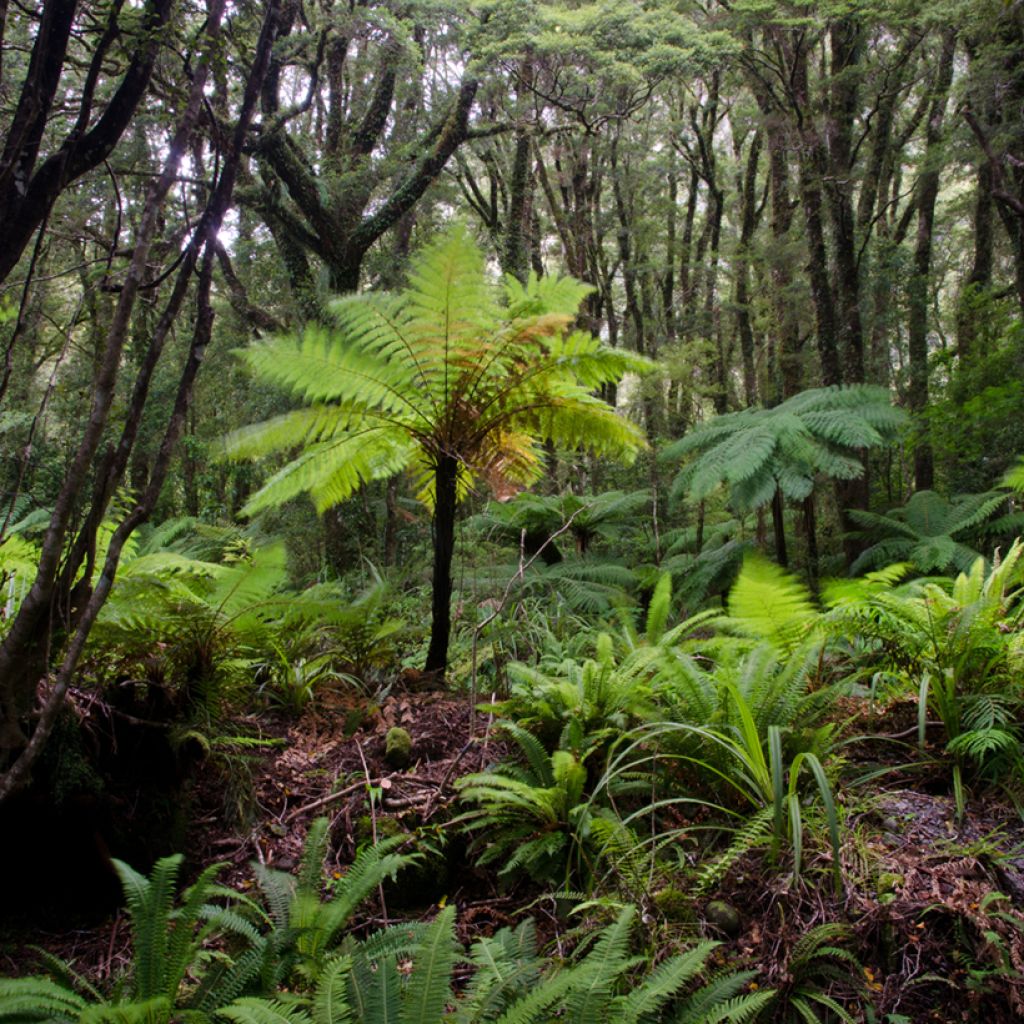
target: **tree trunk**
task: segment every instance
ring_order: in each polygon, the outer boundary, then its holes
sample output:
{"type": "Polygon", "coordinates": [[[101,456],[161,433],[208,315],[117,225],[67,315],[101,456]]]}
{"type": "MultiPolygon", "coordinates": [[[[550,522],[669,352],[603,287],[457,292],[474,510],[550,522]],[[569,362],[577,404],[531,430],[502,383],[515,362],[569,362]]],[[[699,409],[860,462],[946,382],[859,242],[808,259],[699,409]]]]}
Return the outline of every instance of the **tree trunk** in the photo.
{"type": "Polygon", "coordinates": [[[385,493],[385,521],[383,545],[383,562],[386,567],[391,567],[397,564],[398,544],[398,476],[393,476],[387,481],[385,493]]]}
{"type": "Polygon", "coordinates": [[[860,278],[853,198],[854,130],[859,104],[860,61],[863,48],[861,28],[855,18],[840,18],[830,29],[831,77],[826,124],[829,171],[826,183],[835,258],[837,325],[845,384],[864,383],[864,352],[860,305],[860,278]]]}
{"type": "MultiPolygon", "coordinates": [[[[750,250],[759,217],[756,189],[756,181],[759,164],[762,136],[758,130],[751,142],[744,174],[737,170],[737,189],[741,203],[741,226],[739,243],[734,257],[735,273],[735,310],[742,362],[745,406],[753,406],[757,399],[757,389],[755,367],[755,344],[750,307],[750,250]]],[[[736,156],[739,163],[740,152],[737,144],[736,156]]]]}
{"type": "Polygon", "coordinates": [[[435,505],[433,525],[434,556],[432,586],[432,614],[430,643],[424,671],[443,673],[447,668],[451,621],[451,598],[453,589],[451,571],[453,558],[457,496],[456,487],[458,463],[454,456],[445,454],[438,458],[435,470],[435,505]]]}
{"type": "Polygon", "coordinates": [[[784,504],[781,491],[778,487],[774,494],[772,502],[772,516],[775,546],[776,559],[782,567],[788,567],[788,556],[786,544],[784,516],[784,504]]]}
{"type": "Polygon", "coordinates": [[[991,286],[993,261],[993,220],[992,171],[990,163],[986,160],[979,165],[977,176],[977,188],[973,221],[974,235],[974,253],[972,269],[961,291],[957,309],[957,347],[960,370],[968,367],[976,354],[977,344],[977,329],[976,320],[981,312],[979,307],[985,292],[991,286]]]}
{"type": "Polygon", "coordinates": [[[934,483],[934,467],[932,450],[928,441],[926,425],[923,418],[929,398],[927,331],[928,327],[929,286],[935,209],[939,188],[938,150],[942,142],[942,130],[948,93],[951,84],[956,40],[955,31],[949,29],[944,36],[941,57],[934,81],[934,96],[927,126],[924,166],[918,182],[917,209],[917,226],[912,275],[909,288],[908,344],[910,367],[908,406],[916,418],[921,435],[914,453],[915,489],[930,490],[934,483]]]}

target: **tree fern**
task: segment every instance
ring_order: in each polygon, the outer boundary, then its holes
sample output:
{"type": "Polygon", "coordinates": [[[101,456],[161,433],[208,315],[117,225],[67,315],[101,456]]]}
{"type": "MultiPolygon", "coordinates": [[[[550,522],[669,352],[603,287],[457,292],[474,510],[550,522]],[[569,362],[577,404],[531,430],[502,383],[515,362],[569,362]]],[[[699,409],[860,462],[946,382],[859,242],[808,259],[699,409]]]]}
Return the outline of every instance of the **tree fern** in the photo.
{"type": "MultiPolygon", "coordinates": [[[[853,564],[850,572],[857,573],[896,562],[908,562],[924,573],[956,569],[965,572],[981,555],[978,546],[984,538],[987,525],[1007,501],[1006,493],[996,492],[963,495],[947,498],[932,491],[916,491],[903,507],[881,514],[851,509],[850,516],[862,529],[858,536],[869,545],[853,564]]],[[[1008,518],[1002,517],[999,533],[1018,532],[1024,527],[1024,515],[1008,518]]]]}
{"type": "Polygon", "coordinates": [[[578,305],[590,288],[568,279],[531,276],[526,285],[507,278],[503,303],[484,274],[484,256],[459,229],[422,250],[412,263],[406,290],[397,296],[371,294],[344,298],[335,303],[336,331],[310,325],[300,338],[275,338],[245,350],[242,355],[255,375],[286,390],[306,406],[228,438],[227,451],[239,458],[302,449],[301,453],[270,479],[247,504],[250,513],[308,491],[321,511],[345,499],[366,482],[409,469],[428,476],[421,495],[435,510],[435,617],[427,669],[445,668],[447,657],[451,551],[456,503],[472,483],[483,483],[500,490],[521,489],[542,475],[542,440],[628,458],[645,443],[639,429],[616,414],[593,392],[626,372],[647,370],[647,361],[571,328],[578,305]]]}
{"type": "Polygon", "coordinates": [[[691,455],[698,456],[679,473],[672,488],[675,497],[687,494],[692,501],[706,498],[720,485],[728,486],[733,504],[739,510],[755,509],[770,502],[778,489],[786,499],[802,500],[812,492],[817,473],[840,479],[858,478],[864,472],[856,451],[890,442],[905,422],[905,415],[891,404],[889,393],[883,388],[862,385],[846,388],[824,388],[805,391],[772,408],[746,410],[719,416],[666,448],[660,456],[669,462],[691,455]]]}

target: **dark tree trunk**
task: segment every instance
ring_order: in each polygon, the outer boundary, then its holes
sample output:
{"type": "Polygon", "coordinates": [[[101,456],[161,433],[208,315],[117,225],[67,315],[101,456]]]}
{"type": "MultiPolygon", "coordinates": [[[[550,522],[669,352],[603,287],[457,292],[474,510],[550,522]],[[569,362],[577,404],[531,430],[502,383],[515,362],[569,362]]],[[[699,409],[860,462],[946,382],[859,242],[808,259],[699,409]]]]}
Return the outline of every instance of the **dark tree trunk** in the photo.
{"type": "Polygon", "coordinates": [[[839,385],[842,380],[839,357],[835,308],[829,277],[828,257],[823,224],[820,163],[813,152],[803,154],[800,165],[800,187],[808,240],[809,258],[807,269],[815,312],[818,348],[821,366],[821,383],[826,386],[839,385]]]}
{"type": "Polygon", "coordinates": [[[458,462],[455,457],[447,454],[439,457],[435,470],[435,506],[433,522],[433,535],[434,553],[432,587],[432,616],[430,642],[424,671],[443,673],[447,667],[451,623],[452,569],[456,520],[458,462]]]}
{"type": "Polygon", "coordinates": [[[734,259],[735,269],[735,306],[744,380],[744,403],[748,408],[757,401],[757,386],[755,370],[755,344],[750,307],[750,249],[759,217],[756,183],[760,157],[762,134],[757,132],[752,140],[748,154],[745,172],[741,175],[737,171],[737,185],[741,200],[741,227],[739,243],[734,259]]]}
{"type": "Polygon", "coordinates": [[[992,171],[990,163],[986,160],[979,165],[973,222],[974,236],[974,253],[972,269],[963,287],[957,308],[957,342],[958,356],[961,369],[968,367],[976,355],[977,341],[977,329],[976,320],[980,312],[979,305],[982,297],[991,284],[993,263],[993,222],[992,171]]]}
{"type": "Polygon", "coordinates": [[[791,298],[792,274],[787,254],[793,211],[789,187],[789,175],[783,133],[773,128],[769,133],[771,224],[773,251],[771,271],[772,297],[778,335],[778,394],[772,397],[773,401],[784,400],[798,393],[801,387],[802,375],[801,339],[799,317],[791,298]]]}
{"type": "Polygon", "coordinates": [[[781,566],[788,567],[788,556],[786,543],[784,513],[784,503],[781,491],[778,487],[773,495],[772,506],[772,517],[776,559],[781,566]]]}
{"type": "Polygon", "coordinates": [[[858,264],[853,199],[853,135],[858,111],[859,65],[862,50],[861,29],[854,19],[840,19],[831,27],[830,36],[832,60],[828,118],[827,125],[829,172],[826,180],[835,260],[837,306],[839,317],[838,327],[845,384],[864,383],[864,349],[860,307],[860,273],[858,264]]]}

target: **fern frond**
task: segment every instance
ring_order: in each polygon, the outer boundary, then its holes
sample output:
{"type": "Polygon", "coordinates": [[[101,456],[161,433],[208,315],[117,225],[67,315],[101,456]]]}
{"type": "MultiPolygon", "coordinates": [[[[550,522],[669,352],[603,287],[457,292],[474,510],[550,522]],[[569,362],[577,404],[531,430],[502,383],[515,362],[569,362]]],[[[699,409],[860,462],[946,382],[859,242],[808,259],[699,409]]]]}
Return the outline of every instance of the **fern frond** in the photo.
{"type": "Polygon", "coordinates": [[[417,950],[411,977],[402,998],[402,1009],[399,1018],[400,1024],[434,1024],[443,1017],[445,1007],[450,997],[450,976],[456,960],[456,945],[454,931],[455,908],[449,904],[440,912],[425,932],[417,950]]]}
{"type": "Polygon", "coordinates": [[[783,651],[791,652],[818,620],[818,613],[806,588],[794,576],[760,556],[748,555],[728,598],[729,624],[747,634],[770,642],[783,651]]]}
{"type": "Polygon", "coordinates": [[[227,1006],[220,1008],[217,1012],[217,1016],[225,1018],[237,1024],[311,1024],[310,1014],[303,1004],[296,1001],[280,999],[273,1000],[254,997],[244,997],[227,1006]]]}
{"type": "Polygon", "coordinates": [[[670,958],[658,966],[639,987],[635,988],[628,994],[617,999],[619,1017],[624,1021],[636,1021],[648,1019],[658,1011],[686,985],[704,970],[709,956],[721,944],[713,941],[703,941],[684,954],[670,958]]]}
{"type": "Polygon", "coordinates": [[[76,1022],[87,1005],[86,1000],[79,994],[47,978],[32,977],[17,979],[0,978],[0,1020],[9,1022],[34,1021],[76,1022]]]}

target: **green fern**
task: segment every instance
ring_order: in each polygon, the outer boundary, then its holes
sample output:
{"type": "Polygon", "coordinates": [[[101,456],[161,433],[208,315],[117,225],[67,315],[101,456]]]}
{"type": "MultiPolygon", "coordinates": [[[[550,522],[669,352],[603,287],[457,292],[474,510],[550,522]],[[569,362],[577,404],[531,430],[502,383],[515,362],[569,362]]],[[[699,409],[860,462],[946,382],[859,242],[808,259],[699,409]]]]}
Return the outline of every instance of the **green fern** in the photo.
{"type": "Polygon", "coordinates": [[[43,1022],[50,1021],[69,1024],[78,1021],[88,1004],[86,1000],[76,992],[47,978],[32,977],[14,979],[0,978],[0,1021],[20,1022],[37,1021],[43,1022]]]}
{"type": "Polygon", "coordinates": [[[819,614],[806,587],[793,576],[773,563],[758,555],[748,555],[728,597],[728,618],[722,619],[720,625],[758,640],[770,643],[785,654],[792,654],[818,622],[819,614]]]}
{"type": "Polygon", "coordinates": [[[728,487],[732,506],[743,511],[756,509],[770,502],[778,490],[788,500],[802,500],[811,494],[817,474],[843,479],[860,478],[864,470],[857,451],[889,443],[906,421],[906,415],[892,405],[889,393],[883,388],[862,385],[846,388],[823,388],[803,392],[770,409],[751,409],[719,416],[668,447],[660,455],[670,462],[693,454],[698,457],[679,473],[672,488],[674,498],[687,494],[691,500],[703,500],[722,484],[728,487]]]}
{"type": "Polygon", "coordinates": [[[865,994],[863,968],[856,955],[843,944],[853,938],[849,927],[839,922],[827,922],[809,929],[792,947],[783,966],[784,983],[778,993],[778,1016],[782,1021],[806,1022],[819,1020],[819,1006],[830,1018],[845,1024],[856,1024],[857,1020],[830,992],[837,985],[846,991],[852,990],[858,993],[858,1003],[862,1002],[865,994]]]}
{"type": "Polygon", "coordinates": [[[991,526],[1000,534],[1015,534],[1024,529],[1024,515],[1001,517],[996,528],[991,518],[1007,503],[1007,494],[1000,492],[960,495],[949,499],[928,489],[914,493],[903,507],[882,514],[852,509],[849,516],[863,529],[857,536],[869,545],[853,564],[850,572],[857,573],[896,562],[906,562],[925,573],[950,570],[967,571],[982,554],[978,548],[991,526]]]}

